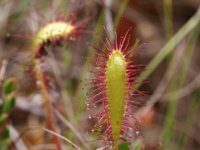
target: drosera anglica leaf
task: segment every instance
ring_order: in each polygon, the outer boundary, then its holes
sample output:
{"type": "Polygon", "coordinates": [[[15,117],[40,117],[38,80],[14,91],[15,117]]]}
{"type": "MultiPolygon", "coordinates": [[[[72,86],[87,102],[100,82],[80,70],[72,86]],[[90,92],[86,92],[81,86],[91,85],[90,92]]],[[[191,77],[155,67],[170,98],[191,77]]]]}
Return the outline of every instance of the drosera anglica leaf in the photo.
{"type": "MultiPolygon", "coordinates": [[[[120,41],[116,40],[115,44],[112,44],[110,40],[106,37],[107,45],[108,45],[105,49],[101,49],[97,48],[97,58],[92,61],[91,72],[94,76],[94,77],[87,79],[91,85],[90,89],[91,88],[87,98],[87,109],[89,110],[95,107],[95,113],[91,113],[89,119],[93,118],[96,119],[96,123],[93,128],[91,132],[98,131],[100,136],[104,139],[104,142],[106,146],[114,150],[118,150],[118,148],[121,139],[122,140],[129,142],[136,137],[140,136],[138,124],[139,124],[135,116],[134,117],[134,112],[141,106],[143,102],[139,97],[144,95],[144,92],[134,89],[134,87],[137,83],[138,77],[143,70],[145,68],[140,65],[136,65],[133,63],[136,58],[135,51],[134,49],[129,49],[129,35],[128,37],[129,29],[123,38],[122,36],[120,41]]],[[[117,35],[115,38],[117,39],[117,35]]]]}
{"type": "Polygon", "coordinates": [[[110,56],[107,62],[106,71],[106,86],[108,101],[109,112],[112,135],[113,137],[114,143],[118,143],[120,135],[120,131],[123,118],[123,116],[125,108],[126,88],[126,64],[125,59],[122,53],[118,50],[114,50],[110,56]]]}
{"type": "Polygon", "coordinates": [[[32,48],[37,52],[35,52],[36,56],[40,56],[44,53],[44,47],[50,45],[57,44],[57,43],[65,40],[69,40],[73,35],[75,31],[76,27],[74,26],[70,23],[62,21],[57,21],[59,22],[53,22],[46,25],[39,30],[33,40],[33,44],[32,48]]]}
{"type": "MultiPolygon", "coordinates": [[[[47,48],[45,47],[51,46],[60,45],[61,42],[67,41],[67,43],[68,43],[73,40],[76,35],[81,32],[81,23],[74,24],[70,21],[60,20],[59,20],[48,23],[38,30],[38,32],[33,36],[32,41],[31,49],[33,53],[33,56],[34,70],[37,82],[36,82],[43,96],[44,104],[44,108],[45,106],[49,126],[52,131],[55,132],[57,131],[57,126],[56,121],[54,118],[52,102],[53,102],[53,95],[51,91],[53,90],[54,85],[49,75],[50,72],[49,72],[45,63],[46,61],[47,52],[47,48]]],[[[62,150],[62,146],[59,137],[55,136],[54,135],[54,140],[56,144],[58,150],[62,150]]],[[[68,111],[67,113],[69,118],[72,120],[73,115],[68,111]]],[[[70,104],[72,103],[68,103],[68,105],[71,109],[70,104]]]]}
{"type": "Polygon", "coordinates": [[[32,29],[36,32],[32,33],[26,34],[8,34],[8,37],[12,37],[24,39],[31,39],[30,48],[34,53],[34,57],[39,58],[47,55],[47,48],[51,46],[59,46],[63,44],[63,42],[69,43],[78,39],[81,35],[86,33],[88,32],[85,25],[88,22],[89,18],[86,18],[79,21],[75,18],[72,17],[72,14],[68,16],[66,16],[66,14],[61,13],[57,13],[57,16],[54,17],[50,20],[46,18],[43,19],[44,23],[38,22],[38,29],[32,29]]]}
{"type": "Polygon", "coordinates": [[[49,24],[48,24],[39,30],[34,40],[34,44],[33,45],[37,47],[38,46],[50,40],[58,38],[67,36],[68,35],[74,30],[74,26],[66,22],[62,22],[61,21],[57,22],[53,22],[49,24]]]}

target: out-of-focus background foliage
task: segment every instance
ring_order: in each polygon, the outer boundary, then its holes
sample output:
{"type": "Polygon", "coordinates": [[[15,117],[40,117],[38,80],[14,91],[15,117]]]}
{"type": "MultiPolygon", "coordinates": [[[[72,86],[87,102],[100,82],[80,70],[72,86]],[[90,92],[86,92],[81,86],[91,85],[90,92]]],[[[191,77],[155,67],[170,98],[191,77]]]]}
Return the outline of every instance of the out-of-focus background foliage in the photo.
{"type": "MultiPolygon", "coordinates": [[[[58,129],[58,134],[62,135],[83,149],[95,149],[103,147],[103,142],[90,131],[95,121],[88,119],[88,113],[85,106],[87,87],[82,80],[90,75],[87,69],[88,62],[82,57],[87,56],[95,58],[95,50],[88,45],[92,44],[102,48],[101,40],[105,38],[104,27],[108,30],[111,40],[114,36],[115,30],[119,36],[124,34],[132,26],[131,34],[130,47],[133,47],[135,42],[139,40],[139,44],[136,50],[140,53],[136,62],[147,66],[146,73],[141,75],[143,79],[147,78],[147,82],[139,88],[145,91],[149,91],[146,105],[137,112],[136,116],[141,122],[141,132],[144,137],[144,141],[138,145],[142,145],[145,149],[196,150],[200,149],[200,64],[200,44],[199,40],[200,22],[199,0],[84,0],[42,0],[38,1],[24,0],[0,0],[0,87],[2,91],[2,82],[11,77],[15,77],[17,87],[16,100],[16,104],[11,113],[8,121],[13,149],[24,150],[52,150],[56,149],[51,133],[40,130],[48,127],[41,94],[37,87],[37,82],[34,76],[32,61],[32,52],[30,47],[31,39],[43,25],[53,21],[57,18],[64,17],[75,22],[82,22],[86,32],[71,43],[50,47],[49,55],[45,58],[49,72],[53,87],[52,94],[54,97],[53,106],[58,129]],[[71,114],[71,116],[65,114],[71,114]]],[[[74,149],[71,145],[63,141],[63,149],[74,149]]],[[[131,149],[140,149],[137,144],[134,140],[129,147],[131,149]]],[[[119,149],[127,149],[127,145],[121,145],[119,149]]],[[[0,94],[1,105],[2,103],[2,94],[0,94]]]]}

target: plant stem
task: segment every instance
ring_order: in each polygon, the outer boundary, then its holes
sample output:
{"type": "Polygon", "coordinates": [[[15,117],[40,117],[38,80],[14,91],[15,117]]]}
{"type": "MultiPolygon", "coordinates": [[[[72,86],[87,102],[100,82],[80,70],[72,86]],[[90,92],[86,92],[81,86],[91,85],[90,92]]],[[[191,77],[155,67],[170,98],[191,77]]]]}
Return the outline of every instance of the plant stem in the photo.
{"type": "Polygon", "coordinates": [[[164,16],[164,24],[166,36],[167,40],[169,40],[173,34],[173,13],[172,4],[172,0],[163,0],[163,4],[164,8],[163,6],[164,16]]]}
{"type": "MultiPolygon", "coordinates": [[[[52,131],[56,133],[57,133],[56,125],[53,115],[53,110],[51,102],[52,100],[51,101],[51,96],[50,96],[48,87],[45,81],[45,74],[43,69],[41,65],[42,64],[41,59],[35,59],[34,65],[35,65],[34,67],[37,80],[39,82],[39,86],[43,95],[44,101],[44,107],[45,107],[48,120],[48,122],[52,131]]],[[[57,150],[62,150],[62,149],[59,137],[54,135],[54,139],[57,146],[57,150]]]]}
{"type": "Polygon", "coordinates": [[[135,86],[135,88],[139,88],[141,85],[142,81],[143,81],[152,74],[152,73],[165,58],[170,54],[181,40],[197,26],[199,21],[200,21],[200,7],[197,11],[189,21],[176,33],[158,53],[148,65],[148,67],[147,65],[148,70],[144,72],[140,75],[140,78],[138,82],[140,83],[135,86]]]}

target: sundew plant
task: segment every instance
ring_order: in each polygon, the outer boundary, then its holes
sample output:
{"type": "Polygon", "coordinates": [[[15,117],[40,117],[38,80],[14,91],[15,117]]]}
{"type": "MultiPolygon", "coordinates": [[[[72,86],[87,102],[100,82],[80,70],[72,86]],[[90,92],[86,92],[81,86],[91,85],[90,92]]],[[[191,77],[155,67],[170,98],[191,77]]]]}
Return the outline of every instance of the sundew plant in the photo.
{"type": "Polygon", "coordinates": [[[0,0],[0,150],[158,150],[172,149],[179,150],[195,150],[200,149],[199,130],[200,121],[198,115],[199,109],[199,82],[200,78],[199,73],[199,52],[200,10],[198,1],[181,1],[163,0],[159,1],[133,0],[86,0],[42,0],[38,1],[20,0],[0,0]]]}
{"type": "Polygon", "coordinates": [[[91,71],[95,76],[89,79],[91,86],[91,91],[88,97],[88,101],[86,104],[88,109],[97,107],[97,105],[103,105],[102,110],[93,114],[88,117],[92,118],[96,118],[97,122],[92,130],[93,131],[97,130],[99,132],[99,136],[103,137],[106,148],[117,150],[119,143],[119,139],[123,139],[125,141],[130,142],[134,135],[139,134],[138,127],[138,122],[134,114],[135,110],[142,105],[140,98],[144,93],[133,88],[137,83],[138,76],[142,69],[138,65],[132,64],[137,57],[133,54],[135,49],[128,49],[129,39],[127,40],[128,32],[122,37],[121,41],[116,40],[113,45],[107,37],[106,39],[108,46],[103,50],[99,49],[97,52],[98,57],[92,61],[91,71]]]}

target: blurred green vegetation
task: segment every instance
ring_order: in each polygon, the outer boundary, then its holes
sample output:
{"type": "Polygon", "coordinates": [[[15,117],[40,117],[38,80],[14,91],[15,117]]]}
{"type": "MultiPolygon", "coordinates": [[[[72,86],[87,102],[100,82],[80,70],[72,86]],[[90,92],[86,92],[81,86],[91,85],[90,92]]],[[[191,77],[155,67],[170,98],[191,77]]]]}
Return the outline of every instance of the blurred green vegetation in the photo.
{"type": "MultiPolygon", "coordinates": [[[[32,71],[27,72],[22,69],[22,65],[26,64],[31,71],[32,54],[28,46],[30,38],[16,38],[15,35],[34,35],[38,28],[48,22],[53,21],[54,17],[68,17],[72,17],[74,22],[80,22],[86,18],[90,18],[88,22],[84,22],[86,30],[90,34],[84,34],[78,39],[69,44],[65,44],[51,48],[54,57],[46,56],[50,63],[55,63],[55,65],[50,67],[52,84],[54,84],[54,94],[58,96],[53,104],[55,110],[59,110],[60,115],[64,116],[65,121],[56,116],[58,122],[59,134],[63,135],[83,149],[96,149],[103,146],[102,140],[90,131],[95,120],[89,120],[85,104],[88,87],[82,79],[90,77],[90,74],[87,69],[88,63],[83,57],[96,58],[95,49],[87,45],[96,45],[101,48],[106,47],[101,43],[105,41],[105,32],[104,27],[107,27],[108,23],[106,19],[105,7],[102,1],[83,1],[63,0],[59,1],[41,0],[41,2],[35,2],[26,0],[16,1],[4,1],[0,1],[0,30],[6,33],[0,32],[0,73],[3,66],[2,61],[7,59],[6,73],[2,80],[0,74],[0,81],[13,76],[18,80],[18,94],[16,98],[18,105],[14,109],[15,96],[8,99],[13,102],[8,104],[0,103],[6,113],[11,113],[8,123],[15,127],[23,141],[30,148],[39,145],[52,143],[52,138],[40,133],[32,132],[29,134],[20,135],[32,123],[40,127],[46,127],[44,113],[41,109],[40,100],[35,100],[39,92],[35,85],[35,79],[32,71]],[[20,107],[22,96],[28,102],[27,106],[20,107]],[[41,111],[34,114],[36,108],[41,111]],[[14,112],[12,115],[11,108],[14,112]],[[72,115],[71,119],[68,114],[72,115]]],[[[152,121],[148,124],[144,125],[141,118],[141,131],[144,135],[144,141],[139,142],[137,141],[127,144],[122,143],[119,147],[120,150],[133,149],[137,150],[142,149],[175,149],[180,150],[185,149],[195,150],[200,149],[199,137],[200,133],[198,129],[200,125],[199,114],[200,105],[199,101],[200,97],[199,82],[195,84],[195,88],[186,88],[199,74],[199,54],[200,10],[196,4],[189,0],[181,1],[164,0],[159,2],[152,1],[126,0],[119,0],[115,1],[108,0],[111,4],[110,12],[113,20],[111,20],[113,31],[120,31],[119,35],[124,34],[128,29],[127,27],[133,26],[131,36],[140,39],[141,43],[146,43],[144,50],[140,50],[140,46],[136,47],[136,51],[141,51],[137,61],[146,63],[147,68],[141,75],[137,85],[132,88],[140,88],[150,92],[147,104],[144,109],[150,104],[151,110],[156,113],[151,117],[148,113],[144,114],[147,118],[153,117],[152,121]],[[158,99],[152,100],[152,96],[161,83],[163,83],[163,90],[158,99]],[[183,97],[184,93],[180,92],[185,90],[190,93],[183,97]],[[150,82],[147,84],[142,84],[146,79],[150,82]],[[149,36],[150,32],[154,35],[149,36]]],[[[5,86],[0,85],[4,92],[9,94],[12,89],[9,84],[5,86]]],[[[74,149],[65,142],[61,143],[68,149],[74,149]]],[[[7,149],[9,142],[0,141],[7,149]]],[[[8,138],[8,131],[5,127],[4,137],[8,138]]],[[[130,48],[134,43],[135,39],[131,39],[130,48]]],[[[3,94],[0,94],[0,99],[3,100],[3,94]]]]}

